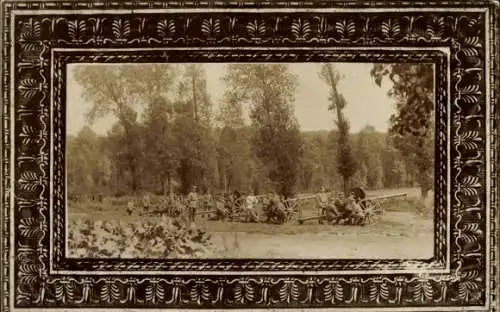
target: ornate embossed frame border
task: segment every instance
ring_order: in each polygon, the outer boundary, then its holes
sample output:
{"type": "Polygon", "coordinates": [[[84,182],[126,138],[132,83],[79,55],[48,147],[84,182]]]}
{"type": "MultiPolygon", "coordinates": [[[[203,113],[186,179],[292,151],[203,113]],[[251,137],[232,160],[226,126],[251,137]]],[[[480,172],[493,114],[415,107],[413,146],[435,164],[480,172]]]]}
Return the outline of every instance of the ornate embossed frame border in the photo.
{"type": "Polygon", "coordinates": [[[285,1],[275,4],[263,1],[219,3],[215,1],[106,3],[102,2],[21,2],[4,2],[3,11],[2,68],[3,88],[2,237],[2,308],[6,310],[25,307],[202,308],[353,307],[357,309],[382,308],[461,310],[494,310],[496,299],[496,195],[495,87],[497,82],[493,43],[498,41],[494,3],[479,1],[448,3],[421,2],[412,4],[395,1],[388,3],[349,1],[302,3],[285,1]],[[74,62],[315,62],[330,61],[433,62],[436,69],[436,181],[435,256],[427,261],[401,260],[194,260],[190,261],[67,259],[65,253],[64,137],[65,133],[65,65],[74,62]]]}

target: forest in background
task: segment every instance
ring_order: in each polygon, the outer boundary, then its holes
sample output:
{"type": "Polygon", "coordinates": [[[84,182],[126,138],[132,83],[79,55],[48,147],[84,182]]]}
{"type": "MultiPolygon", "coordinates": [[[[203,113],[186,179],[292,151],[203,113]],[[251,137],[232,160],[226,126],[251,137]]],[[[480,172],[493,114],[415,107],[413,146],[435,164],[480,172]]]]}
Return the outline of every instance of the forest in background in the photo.
{"type": "Polygon", "coordinates": [[[74,73],[76,81],[85,89],[84,98],[93,104],[85,117],[89,123],[76,135],[68,136],[66,141],[67,185],[68,197],[99,194],[106,196],[119,196],[148,192],[164,194],[170,191],[185,193],[194,185],[211,192],[238,191],[246,193],[252,189],[259,193],[274,191],[289,196],[318,190],[323,185],[336,192],[354,186],[372,189],[419,186],[424,195],[433,187],[434,154],[433,69],[429,64],[374,64],[371,74],[376,83],[380,85],[382,79],[390,79],[393,84],[390,95],[394,99],[397,111],[390,119],[390,127],[385,134],[368,125],[359,133],[349,133],[349,122],[342,113],[348,104],[336,88],[342,78],[332,64],[323,64],[319,75],[329,87],[330,93],[325,95],[329,102],[329,111],[332,115],[332,130],[301,132],[293,107],[297,78],[287,70],[287,64],[230,64],[223,79],[227,87],[217,111],[209,95],[203,64],[150,64],[132,65],[123,64],[111,66],[79,66],[74,73]],[[106,135],[99,135],[92,131],[91,125],[96,119],[113,115],[117,121],[106,135]],[[249,112],[248,118],[244,116],[244,110],[249,112]]]}

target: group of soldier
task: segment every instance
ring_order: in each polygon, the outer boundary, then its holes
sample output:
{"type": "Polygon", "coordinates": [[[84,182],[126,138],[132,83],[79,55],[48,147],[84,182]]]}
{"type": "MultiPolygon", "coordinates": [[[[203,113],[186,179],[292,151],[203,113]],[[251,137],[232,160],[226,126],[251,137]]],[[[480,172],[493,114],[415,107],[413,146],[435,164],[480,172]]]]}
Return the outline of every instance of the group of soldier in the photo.
{"type": "MultiPolygon", "coordinates": [[[[195,185],[186,196],[177,195],[172,193],[160,202],[161,212],[157,208],[156,212],[165,213],[173,217],[185,216],[189,222],[195,222],[199,215],[208,215],[211,220],[254,222],[262,222],[277,224],[284,224],[296,212],[291,200],[279,195],[275,192],[257,196],[255,192],[251,190],[245,197],[237,191],[228,193],[212,195],[209,189],[200,195],[195,185]],[[258,208],[260,204],[263,216],[259,216],[258,208]]],[[[352,223],[360,223],[363,218],[363,208],[362,201],[365,192],[352,190],[348,197],[341,193],[336,195],[326,192],[325,186],[315,195],[320,221],[337,224],[352,223]]],[[[152,212],[153,204],[150,196],[146,195],[143,199],[143,208],[146,213],[152,212]]]]}
{"type": "Polygon", "coordinates": [[[322,187],[319,193],[317,193],[316,198],[317,205],[319,209],[319,215],[321,216],[320,223],[325,221],[331,224],[363,224],[366,213],[366,207],[363,200],[365,199],[365,194],[363,190],[359,188],[352,188],[347,196],[341,192],[335,196],[334,193],[327,193],[325,187],[322,187]]]}

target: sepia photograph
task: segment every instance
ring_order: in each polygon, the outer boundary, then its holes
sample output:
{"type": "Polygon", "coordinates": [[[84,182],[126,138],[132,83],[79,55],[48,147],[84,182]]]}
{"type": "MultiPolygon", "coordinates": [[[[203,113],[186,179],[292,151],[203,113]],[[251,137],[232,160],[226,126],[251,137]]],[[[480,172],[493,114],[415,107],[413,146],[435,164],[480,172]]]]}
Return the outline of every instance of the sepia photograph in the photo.
{"type": "Polygon", "coordinates": [[[219,259],[223,258],[330,259],[431,259],[434,251],[435,73],[434,65],[425,63],[202,63],[85,64],[68,64],[66,76],[66,136],[67,258],[219,259]]]}

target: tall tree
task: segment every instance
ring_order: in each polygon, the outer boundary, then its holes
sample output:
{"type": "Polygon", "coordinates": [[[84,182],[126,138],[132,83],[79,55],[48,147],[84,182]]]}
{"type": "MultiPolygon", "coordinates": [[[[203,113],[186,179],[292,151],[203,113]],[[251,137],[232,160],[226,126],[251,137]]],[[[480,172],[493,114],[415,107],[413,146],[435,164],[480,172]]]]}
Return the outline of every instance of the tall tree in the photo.
{"type": "Polygon", "coordinates": [[[388,77],[392,84],[389,94],[395,100],[397,112],[391,116],[391,121],[390,133],[394,138],[395,145],[416,169],[416,179],[421,189],[422,196],[426,197],[433,186],[434,154],[434,130],[435,126],[434,113],[434,70],[432,64],[397,63],[399,64],[374,64],[371,74],[376,83],[380,86],[384,78],[388,77]]]}
{"type": "Polygon", "coordinates": [[[128,165],[128,151],[126,137],[122,127],[119,122],[116,122],[103,138],[102,152],[111,160],[111,166],[112,170],[110,188],[110,192],[117,196],[123,195],[131,191],[131,179],[130,169],[128,165]]]}
{"type": "Polygon", "coordinates": [[[219,134],[217,150],[218,164],[220,183],[224,191],[228,191],[232,189],[237,189],[241,190],[249,187],[251,183],[248,179],[248,175],[251,165],[251,147],[248,141],[251,137],[244,119],[244,115],[243,103],[238,94],[230,88],[226,88],[224,92],[217,117],[218,124],[222,128],[219,134]]]}
{"type": "Polygon", "coordinates": [[[215,157],[214,140],[212,128],[213,115],[212,108],[213,105],[207,89],[205,68],[199,64],[188,64],[183,67],[182,77],[177,89],[175,130],[180,153],[180,167],[178,171],[181,179],[182,188],[183,192],[188,192],[192,185],[207,186],[216,182],[212,180],[215,172],[215,157]]]}
{"type": "Polygon", "coordinates": [[[383,187],[383,177],[382,156],[381,152],[384,147],[381,135],[377,132],[373,126],[365,126],[357,135],[357,140],[356,153],[358,162],[364,165],[365,167],[371,169],[366,171],[366,187],[373,189],[378,189],[383,187]]]}
{"type": "Polygon", "coordinates": [[[84,89],[83,96],[86,100],[92,102],[92,106],[86,116],[89,122],[91,123],[100,118],[112,115],[118,119],[126,137],[125,143],[127,148],[127,166],[132,176],[131,187],[133,192],[137,191],[139,184],[139,160],[141,156],[141,150],[138,131],[138,119],[137,108],[139,104],[136,100],[133,95],[130,76],[132,73],[130,65],[107,66],[103,65],[98,65],[94,66],[78,66],[74,72],[74,78],[84,89]]]}
{"type": "Polygon", "coordinates": [[[252,126],[255,130],[253,140],[253,149],[256,156],[266,168],[269,179],[274,183],[276,191],[288,197],[294,192],[298,176],[300,159],[302,151],[302,140],[297,120],[294,115],[293,105],[295,92],[298,83],[297,77],[290,73],[287,66],[282,64],[239,64],[228,66],[226,75],[224,79],[229,89],[233,90],[236,98],[250,105],[250,117],[252,126]]]}
{"type": "Polygon", "coordinates": [[[157,97],[156,99],[152,99],[145,111],[145,115],[143,127],[144,131],[143,137],[145,158],[144,161],[145,166],[144,173],[149,179],[152,187],[156,192],[161,191],[165,194],[172,189],[172,183],[178,163],[179,155],[178,147],[174,135],[170,108],[168,103],[163,97],[157,97]]]}
{"type": "Polygon", "coordinates": [[[384,138],[385,141],[383,150],[382,151],[382,164],[384,175],[384,187],[389,188],[397,188],[410,185],[411,181],[408,181],[407,176],[407,170],[402,154],[394,145],[394,140],[390,135],[385,135],[384,138]]]}
{"type": "Polygon", "coordinates": [[[349,181],[356,171],[356,162],[353,156],[352,148],[349,139],[349,122],[345,116],[343,111],[347,103],[343,95],[339,93],[337,87],[341,77],[339,73],[335,71],[333,64],[327,63],[322,65],[321,70],[319,75],[327,84],[330,90],[329,95],[330,104],[328,109],[336,114],[336,125],[338,129],[338,149],[337,156],[338,162],[337,166],[339,174],[342,176],[344,193],[348,194],[349,181]]]}
{"type": "Polygon", "coordinates": [[[102,153],[102,143],[96,133],[86,126],[75,136],[69,136],[67,142],[67,154],[68,194],[73,195],[89,195],[99,193],[104,193],[109,187],[111,176],[111,165],[110,161],[106,155],[102,153]]]}
{"type": "Polygon", "coordinates": [[[171,189],[174,176],[178,161],[178,151],[173,132],[173,104],[171,99],[175,90],[174,88],[176,68],[169,64],[143,64],[134,68],[134,75],[137,79],[129,84],[133,86],[132,91],[137,97],[137,100],[143,102],[144,109],[143,114],[143,122],[142,126],[143,130],[142,141],[144,142],[143,149],[144,158],[142,174],[142,180],[147,180],[151,188],[156,192],[162,191],[164,193],[171,189]]]}

